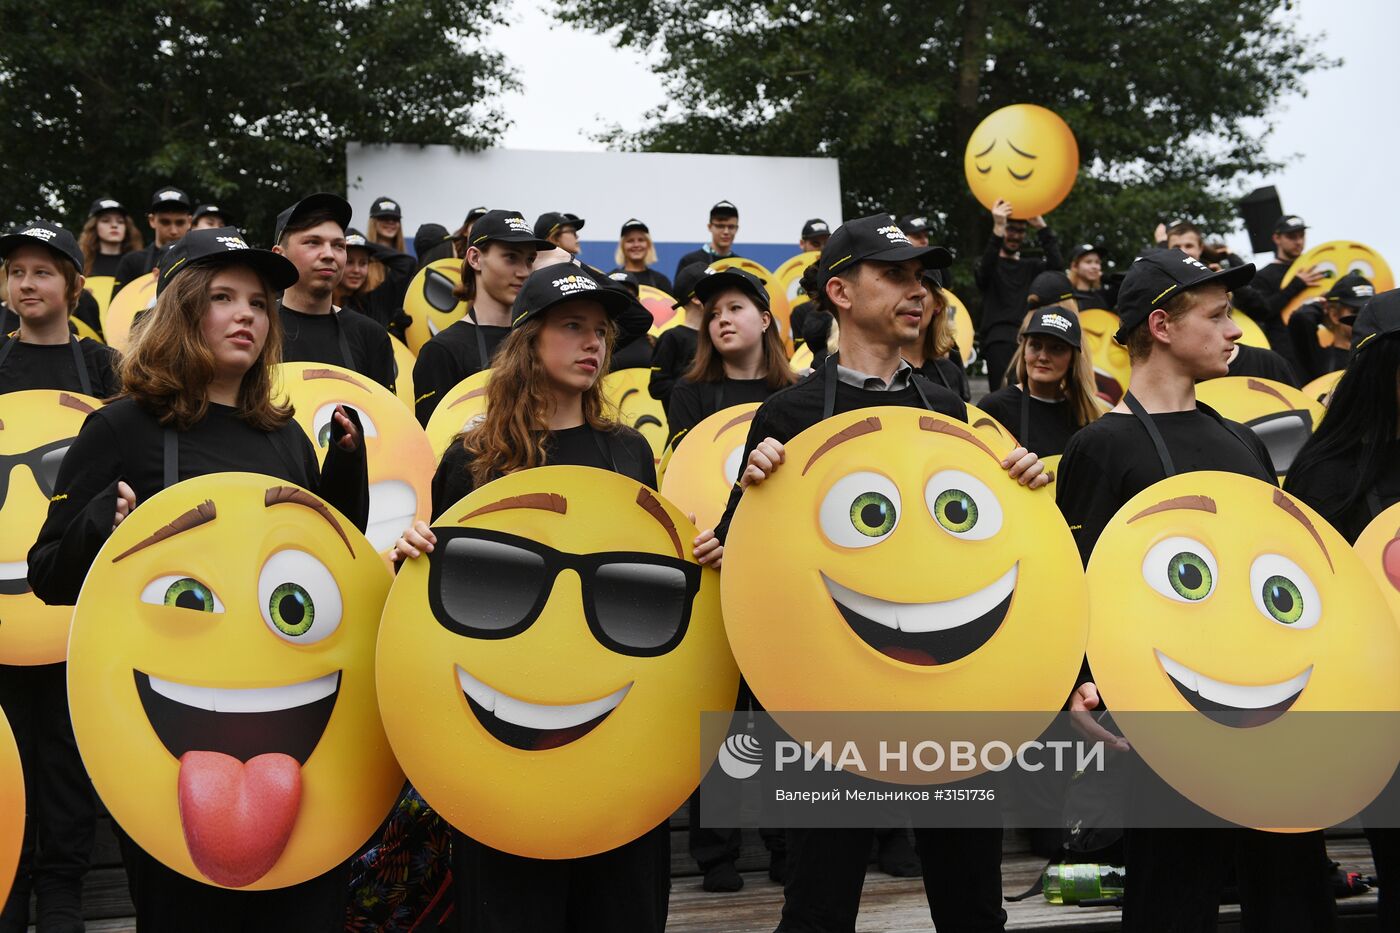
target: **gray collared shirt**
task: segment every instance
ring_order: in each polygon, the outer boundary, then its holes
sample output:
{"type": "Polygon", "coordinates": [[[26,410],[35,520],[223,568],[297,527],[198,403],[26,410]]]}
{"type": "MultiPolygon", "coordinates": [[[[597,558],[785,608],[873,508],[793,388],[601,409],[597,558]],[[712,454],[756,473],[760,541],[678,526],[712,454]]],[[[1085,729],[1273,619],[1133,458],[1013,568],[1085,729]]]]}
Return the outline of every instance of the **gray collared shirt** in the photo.
{"type": "Polygon", "coordinates": [[[912,366],[906,361],[901,359],[897,368],[888,382],[880,378],[848,368],[838,363],[836,368],[839,381],[852,387],[875,391],[898,391],[907,388],[914,373],[912,366]]]}

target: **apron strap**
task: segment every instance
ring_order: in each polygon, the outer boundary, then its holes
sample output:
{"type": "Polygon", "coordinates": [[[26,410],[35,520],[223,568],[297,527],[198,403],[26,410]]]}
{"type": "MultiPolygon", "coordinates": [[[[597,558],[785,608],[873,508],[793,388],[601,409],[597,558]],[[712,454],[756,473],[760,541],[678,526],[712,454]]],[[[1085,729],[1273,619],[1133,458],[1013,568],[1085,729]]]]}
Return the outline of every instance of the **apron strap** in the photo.
{"type": "Polygon", "coordinates": [[[71,337],[69,342],[80,384],[82,393],[89,396],[93,395],[92,381],[86,366],[78,337],[71,337]]]}
{"type": "Polygon", "coordinates": [[[1030,450],[1029,440],[1030,422],[1030,409],[1031,401],[1027,385],[1019,386],[1021,392],[1020,407],[1020,431],[1017,438],[1020,446],[1030,450]]]}
{"type": "Polygon", "coordinates": [[[1154,422],[1141,404],[1131,392],[1127,392],[1122,399],[1132,413],[1145,428],[1155,448],[1166,477],[1173,477],[1177,472],[1165,442],[1154,422]]]}
{"type": "Polygon", "coordinates": [[[824,391],[822,421],[831,417],[835,414],[835,403],[838,378],[836,353],[829,353],[826,357],[823,364],[824,391]]]}
{"type": "Polygon", "coordinates": [[[167,427],[163,430],[163,488],[168,488],[178,483],[178,434],[173,428],[167,427]]]}
{"type": "Polygon", "coordinates": [[[490,368],[491,362],[485,338],[475,314],[474,309],[468,309],[467,315],[471,320],[478,352],[479,365],[481,369],[490,368]]]}

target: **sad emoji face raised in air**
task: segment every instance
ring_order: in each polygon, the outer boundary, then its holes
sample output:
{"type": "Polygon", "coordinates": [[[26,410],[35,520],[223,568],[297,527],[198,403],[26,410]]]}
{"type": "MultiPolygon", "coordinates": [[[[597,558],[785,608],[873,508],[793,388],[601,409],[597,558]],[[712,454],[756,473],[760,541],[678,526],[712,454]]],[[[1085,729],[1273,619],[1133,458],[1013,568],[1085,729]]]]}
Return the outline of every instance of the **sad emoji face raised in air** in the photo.
{"type": "Polygon", "coordinates": [[[1028,218],[1048,213],[1061,203],[1073,187],[1077,174],[1079,159],[1077,143],[1068,125],[1056,114],[1042,107],[1029,104],[1016,104],[997,110],[984,119],[970,136],[964,159],[965,174],[973,194],[983,206],[990,210],[999,198],[1011,202],[1016,218],[1028,218]]]}

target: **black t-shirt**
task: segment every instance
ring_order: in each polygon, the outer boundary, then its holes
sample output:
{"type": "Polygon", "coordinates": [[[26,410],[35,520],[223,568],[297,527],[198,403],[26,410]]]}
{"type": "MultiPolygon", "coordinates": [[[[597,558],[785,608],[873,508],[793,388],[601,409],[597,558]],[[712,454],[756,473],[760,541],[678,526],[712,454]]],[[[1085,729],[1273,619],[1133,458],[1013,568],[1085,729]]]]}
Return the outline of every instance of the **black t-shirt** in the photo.
{"type": "MultiPolygon", "coordinates": [[[[23,343],[16,338],[0,367],[0,393],[37,389],[54,389],[73,392],[83,391],[70,344],[46,345],[23,343]]],[[[91,384],[91,396],[100,399],[111,398],[120,390],[120,382],[115,372],[117,351],[88,338],[80,338],[79,347],[91,384]]],[[[0,337],[0,348],[10,338],[0,337]]]]}
{"type": "Polygon", "coordinates": [[[114,296],[122,286],[151,272],[155,267],[158,259],[168,247],[157,247],[153,241],[144,248],[124,253],[118,261],[114,274],[115,282],[113,292],[114,296]]]}
{"type": "Polygon", "coordinates": [[[693,363],[698,343],[698,331],[682,324],[661,332],[652,356],[649,390],[652,397],[661,401],[669,416],[669,398],[676,384],[693,363]]]}
{"type": "MultiPolygon", "coordinates": [[[[1315,463],[1301,472],[1294,468],[1290,470],[1285,482],[1285,490],[1296,496],[1322,515],[1352,545],[1374,517],[1372,506],[1365,493],[1349,508],[1346,501],[1357,486],[1361,459],[1359,448],[1315,463]]],[[[1391,442],[1383,459],[1384,467],[1373,488],[1380,512],[1400,501],[1400,438],[1391,442]]]]}
{"type": "MultiPolygon", "coordinates": [[[[823,420],[826,379],[825,369],[818,369],[805,379],[770,396],[757,411],[748,432],[741,462],[746,464],[751,453],[762,440],[770,437],[784,444],[808,428],[823,420]]],[[[833,415],[869,407],[890,406],[926,408],[913,383],[902,389],[887,391],[858,388],[838,381],[833,415]]],[[[917,373],[911,378],[917,381],[933,410],[960,421],[967,422],[966,404],[947,388],[929,382],[917,373]]],[[[714,531],[723,542],[743,491],[737,481],[731,491],[724,515],[714,531]]]]}
{"type": "Polygon", "coordinates": [[[1030,286],[1036,275],[1048,269],[1061,269],[1065,267],[1056,238],[1048,226],[1038,231],[1037,239],[1044,252],[1044,258],[1017,257],[1011,258],[1001,256],[1004,238],[992,236],[975,271],[975,281],[983,296],[981,317],[978,331],[983,343],[998,342],[1015,342],[1017,330],[1026,314],[1026,302],[1030,286]]]}
{"type": "MultiPolygon", "coordinates": [[[[118,480],[127,482],[136,494],[137,508],[164,488],[164,432],[156,417],[133,399],[121,399],[89,415],[61,465],[45,522],[29,555],[29,581],[35,594],[47,604],[72,605],[77,597],[88,568],[112,530],[118,480]]],[[[318,468],[315,450],[294,419],[272,432],[261,431],[240,420],[231,407],[211,404],[206,418],[178,436],[178,477],[182,480],[221,471],[255,472],[296,484],[320,495],[363,530],[368,516],[368,486],[364,444],[351,454],[331,443],[324,468],[318,468]]]]}
{"type": "MultiPolygon", "coordinates": [[[[1103,529],[1119,509],[1136,494],[1166,477],[1157,453],[1145,427],[1133,414],[1110,412],[1076,432],[1066,447],[1056,476],[1057,502],[1073,534],[1085,566],[1103,529]]],[[[1231,422],[1233,430],[1199,409],[1150,415],[1170,452],[1177,474],[1209,470],[1239,473],[1276,485],[1275,470],[1264,445],[1244,426],[1231,422]]]]}
{"type": "Polygon", "coordinates": [[[628,369],[649,369],[654,352],[654,348],[649,340],[637,340],[627,345],[615,349],[610,356],[610,372],[628,369]]]}
{"type": "Polygon", "coordinates": [[[709,416],[727,407],[755,402],[765,402],[774,392],[765,379],[732,379],[727,377],[719,382],[695,384],[683,379],[676,384],[671,394],[668,415],[668,446],[681,435],[709,416]]]}
{"type": "Polygon", "coordinates": [[[1324,313],[1321,307],[1315,304],[1307,304],[1295,310],[1286,326],[1291,340],[1301,379],[1306,383],[1330,372],[1345,368],[1349,360],[1349,350],[1340,348],[1334,345],[1324,347],[1318,342],[1319,328],[1323,324],[1324,313]]]}
{"type": "Polygon", "coordinates": [[[1112,310],[1102,288],[1087,290],[1072,289],[1072,295],[1081,311],[1095,309],[1112,310]]]}
{"type": "Polygon", "coordinates": [[[283,360],[289,362],[315,362],[336,365],[360,373],[393,392],[395,384],[393,351],[387,331],[375,321],[355,312],[334,311],[329,314],[308,314],[280,305],[279,310],[284,331],[283,360]],[[342,350],[339,337],[342,331],[349,346],[351,359],[347,360],[342,350]]]}
{"type": "Polygon", "coordinates": [[[609,275],[620,272],[626,272],[635,277],[639,284],[657,288],[670,295],[673,287],[671,280],[657,270],[649,268],[639,272],[618,267],[610,271],[609,275]]]}
{"type": "Polygon", "coordinates": [[[87,275],[96,276],[115,276],[122,258],[121,254],[108,254],[98,253],[93,259],[92,271],[87,275]]]}
{"type": "Polygon", "coordinates": [[[1228,376],[1246,376],[1271,380],[1295,387],[1300,387],[1288,361],[1272,350],[1243,344],[1239,344],[1235,359],[1229,365],[1228,376]]]}
{"type": "Polygon", "coordinates": [[[1067,400],[1049,401],[1031,396],[1028,410],[1029,432],[1024,430],[1021,420],[1021,407],[1023,394],[1019,386],[1012,385],[1003,387],[982,399],[976,406],[993,417],[1009,430],[1019,443],[1042,458],[1064,453],[1068,440],[1081,428],[1075,421],[1073,408],[1067,400]]]}
{"type": "Polygon", "coordinates": [[[950,356],[927,360],[915,370],[935,384],[943,386],[956,394],[966,402],[971,401],[971,389],[966,370],[961,361],[961,355],[955,346],[950,352],[950,356]]]}
{"type": "MultiPolygon", "coordinates": [[[[577,427],[550,432],[545,444],[545,465],[567,465],[593,467],[616,472],[636,480],[653,489],[657,487],[653,452],[641,433],[622,425],[612,432],[598,432],[586,424],[577,427]]],[[[469,470],[472,457],[459,440],[445,452],[432,480],[432,513],[435,519],[440,518],[445,510],[473,491],[474,485],[469,470]]]]}
{"type": "Polygon", "coordinates": [[[375,290],[345,296],[344,307],[372,319],[391,334],[402,340],[411,318],[403,312],[404,298],[408,287],[417,270],[417,263],[413,256],[376,244],[372,249],[373,259],[381,263],[385,273],[383,281],[375,290]]]}
{"type": "MultiPolygon", "coordinates": [[[[677,264],[675,278],[679,278],[681,270],[693,264],[699,263],[707,266],[721,258],[742,258],[736,251],[732,251],[725,256],[720,256],[712,252],[707,244],[683,255],[677,264]]],[[[673,296],[679,298],[684,296],[673,296]]]]}
{"type": "Polygon", "coordinates": [[[415,413],[420,423],[426,426],[434,410],[448,392],[462,380],[490,366],[490,361],[499,346],[510,333],[510,326],[479,325],[464,317],[450,325],[420,347],[413,373],[413,383],[416,396],[415,413]],[[488,358],[484,361],[480,358],[477,339],[478,330],[484,340],[488,358]]]}

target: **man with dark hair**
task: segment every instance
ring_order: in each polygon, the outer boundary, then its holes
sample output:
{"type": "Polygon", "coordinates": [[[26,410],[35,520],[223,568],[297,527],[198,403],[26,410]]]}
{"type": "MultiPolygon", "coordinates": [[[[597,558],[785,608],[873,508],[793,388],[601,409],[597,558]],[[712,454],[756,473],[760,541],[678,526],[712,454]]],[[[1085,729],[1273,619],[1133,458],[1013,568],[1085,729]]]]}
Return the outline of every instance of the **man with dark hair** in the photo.
{"type": "Polygon", "coordinates": [[[344,273],[346,261],[346,232],[353,212],[348,202],[331,193],[318,193],[305,198],[278,214],[273,251],[287,257],[298,268],[299,281],[285,292],[278,306],[283,328],[283,360],[330,363],[359,373],[394,391],[395,369],[391,343],[384,327],[363,314],[343,313],[333,303],[334,292],[344,273]]]}
{"type": "Polygon", "coordinates": [[[815,218],[807,220],[801,231],[798,246],[804,252],[821,250],[829,239],[831,234],[829,226],[825,221],[819,218],[815,218]]]}
{"type": "Polygon", "coordinates": [[[898,221],[898,225],[913,245],[920,247],[929,245],[928,221],[925,215],[916,213],[903,215],[898,221]]]}
{"type": "Polygon", "coordinates": [[[1029,286],[1036,275],[1048,269],[1063,270],[1065,266],[1056,238],[1041,216],[1029,218],[1029,224],[1037,228],[1039,244],[1044,251],[1044,259],[1023,259],[1020,253],[1025,237],[1027,221],[1012,217],[1013,206],[1005,200],[998,200],[992,209],[993,232],[974,276],[983,298],[978,338],[983,358],[987,361],[989,390],[994,392],[1001,387],[1005,372],[1017,346],[1017,333],[1024,317],[1029,286]]]}
{"type": "Polygon", "coordinates": [[[707,266],[717,259],[739,255],[733,251],[733,244],[739,228],[737,207],[731,201],[723,200],[714,204],[710,210],[708,228],[712,239],[697,249],[682,256],[677,265],[675,278],[679,278],[681,270],[698,262],[707,266]]]}
{"type": "Polygon", "coordinates": [[[1254,317],[1268,339],[1272,349],[1284,357],[1297,372],[1300,368],[1287,327],[1281,317],[1283,309],[1306,289],[1322,281],[1325,275],[1315,267],[1303,268],[1284,288],[1282,280],[1294,261],[1305,251],[1307,226],[1303,219],[1295,215],[1285,215],[1276,222],[1272,237],[1276,253],[1270,262],[1258,271],[1250,287],[1259,293],[1262,300],[1262,313],[1254,317]]]}
{"type": "Polygon", "coordinates": [[[112,294],[116,294],[123,285],[151,272],[167,248],[181,238],[191,228],[193,208],[191,198],[182,190],[169,186],[158,189],[153,195],[146,221],[154,233],[153,241],[144,248],[127,253],[122,256],[115,273],[112,294]]]}
{"type": "MultiPolygon", "coordinates": [[[[1060,462],[1057,500],[1086,565],[1108,521],[1135,495],[1166,477],[1193,471],[1225,471],[1276,484],[1274,466],[1263,443],[1247,427],[1224,419],[1196,400],[1196,382],[1226,374],[1230,353],[1241,332],[1230,316],[1230,291],[1247,283],[1255,273],[1252,265],[1215,271],[1179,250],[1155,250],[1138,259],[1128,271],[1117,298],[1121,325],[1115,339],[1127,347],[1133,366],[1129,390],[1116,408],[1072,435],[1060,462]]],[[[1246,829],[1127,829],[1124,836],[1127,878],[1122,927],[1128,933],[1215,929],[1226,870],[1231,862],[1236,869],[1246,929],[1329,931],[1334,908],[1321,833],[1271,833],[1246,829]]],[[[1095,684],[1086,676],[1071,697],[1070,709],[1078,713],[1096,709],[1102,704],[1095,684]]],[[[1129,810],[1148,787],[1171,793],[1146,767],[1130,793],[1129,810]]],[[[1085,728],[1123,754],[1130,754],[1125,742],[1098,725],[1085,728]]],[[[1116,623],[1136,624],[1127,616],[1116,623]]]]}
{"type": "Polygon", "coordinates": [[[1180,220],[1169,226],[1166,232],[1166,241],[1165,245],[1167,249],[1177,249],[1194,259],[1200,260],[1204,251],[1204,241],[1201,231],[1195,224],[1188,220],[1180,220]]]}

